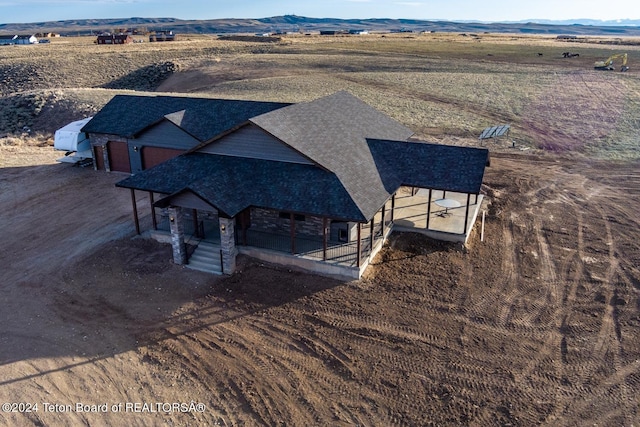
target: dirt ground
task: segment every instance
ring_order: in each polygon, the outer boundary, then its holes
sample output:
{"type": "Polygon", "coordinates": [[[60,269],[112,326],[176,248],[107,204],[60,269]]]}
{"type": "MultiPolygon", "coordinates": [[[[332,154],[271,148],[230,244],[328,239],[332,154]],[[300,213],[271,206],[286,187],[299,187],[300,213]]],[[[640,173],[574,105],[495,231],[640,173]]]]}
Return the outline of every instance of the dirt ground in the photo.
{"type": "MultiPolygon", "coordinates": [[[[19,165],[0,168],[1,268],[0,277],[0,403],[27,403],[1,408],[0,425],[140,426],[163,425],[430,425],[511,426],[640,425],[640,164],[595,162],[572,156],[493,153],[483,189],[490,200],[483,243],[477,226],[467,248],[433,241],[414,234],[394,234],[364,279],[346,283],[265,265],[243,258],[237,275],[222,278],[172,265],[170,246],[134,237],[130,193],[112,185],[125,176],[56,164],[45,148],[38,148],[19,165]]],[[[141,213],[148,212],[148,199],[138,197],[141,213]]]]}

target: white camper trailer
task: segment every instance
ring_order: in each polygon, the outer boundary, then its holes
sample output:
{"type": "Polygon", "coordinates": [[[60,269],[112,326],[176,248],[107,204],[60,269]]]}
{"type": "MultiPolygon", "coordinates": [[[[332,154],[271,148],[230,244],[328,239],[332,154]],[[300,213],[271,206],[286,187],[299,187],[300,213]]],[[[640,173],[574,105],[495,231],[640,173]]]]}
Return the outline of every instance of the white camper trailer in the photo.
{"type": "Polygon", "coordinates": [[[57,160],[58,162],[73,163],[88,162],[92,157],[92,153],[89,139],[87,134],[80,130],[90,121],[92,116],[81,120],[72,122],[61,128],[55,132],[54,143],[54,149],[58,150],[65,151],[65,156],[57,160]]]}

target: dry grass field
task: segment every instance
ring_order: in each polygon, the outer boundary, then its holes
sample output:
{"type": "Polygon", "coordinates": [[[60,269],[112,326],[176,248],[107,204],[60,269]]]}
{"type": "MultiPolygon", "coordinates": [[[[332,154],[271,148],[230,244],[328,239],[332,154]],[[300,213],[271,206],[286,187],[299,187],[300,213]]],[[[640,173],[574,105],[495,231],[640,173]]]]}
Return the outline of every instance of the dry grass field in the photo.
{"type": "Polygon", "coordinates": [[[275,43],[221,41],[201,35],[173,43],[96,46],[91,39],[63,38],[41,46],[0,47],[0,253],[0,403],[19,402],[34,406],[2,406],[0,425],[132,425],[299,425],[640,426],[640,78],[640,47],[615,45],[605,38],[568,43],[540,36],[433,34],[354,37],[286,37],[275,43]],[[488,201],[484,242],[477,228],[466,247],[435,242],[413,234],[395,234],[364,279],[345,283],[241,259],[239,273],[220,279],[170,264],[170,247],[134,238],[129,194],[113,187],[123,176],[56,164],[51,135],[57,127],[95,112],[117,92],[148,91],[231,98],[297,102],[308,100],[345,89],[415,130],[418,137],[433,142],[476,146],[482,128],[507,122],[513,128],[508,139],[487,142],[492,158],[483,190],[488,201]],[[593,71],[593,62],[620,51],[629,53],[629,73],[593,71]],[[105,412],[78,411],[77,402],[105,412]],[[579,58],[562,58],[565,51],[580,53],[579,58]],[[184,402],[184,410],[163,404],[184,402]]]}

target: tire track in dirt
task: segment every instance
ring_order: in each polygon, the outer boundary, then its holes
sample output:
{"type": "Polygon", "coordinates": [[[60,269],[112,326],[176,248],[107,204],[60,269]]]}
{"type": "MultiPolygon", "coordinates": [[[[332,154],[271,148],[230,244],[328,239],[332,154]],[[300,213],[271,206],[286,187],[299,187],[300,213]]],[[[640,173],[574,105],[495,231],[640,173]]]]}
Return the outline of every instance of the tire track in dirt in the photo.
{"type": "MultiPolygon", "coordinates": [[[[393,347],[404,342],[412,342],[414,338],[424,339],[424,335],[409,328],[399,327],[393,327],[386,322],[370,318],[362,319],[358,316],[342,311],[321,312],[305,313],[306,320],[320,328],[314,338],[316,348],[319,340],[324,348],[320,353],[326,351],[340,360],[339,365],[333,364],[333,370],[337,369],[341,376],[349,380],[369,381],[360,371],[362,369],[355,366],[355,361],[363,354],[373,354],[378,363],[385,365],[390,373],[406,375],[417,372],[423,372],[425,368],[423,358],[408,358],[399,354],[393,347]],[[346,347],[352,349],[352,356],[335,348],[329,343],[346,341],[351,343],[346,347]]],[[[423,413],[426,409],[420,400],[409,399],[400,392],[402,388],[390,381],[383,382],[383,387],[377,386],[368,391],[361,391],[355,395],[347,395],[346,400],[357,404],[363,393],[368,400],[376,401],[380,399],[390,402],[398,408],[400,413],[423,413]]],[[[402,425],[401,419],[392,416],[383,418],[385,424],[394,425],[402,425]]],[[[344,400],[345,392],[341,392],[344,400]]]]}
{"type": "Polygon", "coordinates": [[[521,279],[518,273],[519,270],[514,267],[518,265],[516,252],[516,247],[513,243],[513,212],[508,226],[503,229],[505,245],[508,249],[503,260],[502,271],[506,272],[501,289],[496,291],[504,296],[504,302],[502,311],[498,315],[497,324],[502,327],[506,327],[512,315],[513,306],[517,295],[508,289],[519,283],[521,279]]]}
{"type": "MultiPolygon", "coordinates": [[[[578,212],[578,236],[577,267],[569,283],[570,287],[567,294],[567,301],[575,301],[577,297],[577,287],[586,284],[585,270],[586,264],[590,265],[589,276],[600,270],[604,271],[603,277],[596,276],[598,289],[602,290],[597,298],[605,304],[599,321],[600,325],[592,334],[588,323],[576,323],[578,319],[574,320],[569,327],[567,316],[563,322],[563,329],[570,330],[574,348],[572,355],[571,376],[585,386],[585,393],[568,400],[564,407],[559,407],[552,417],[560,419],[571,408],[571,413],[582,413],[597,407],[596,411],[604,413],[608,394],[615,388],[615,395],[623,401],[629,401],[634,389],[618,378],[621,372],[627,369],[620,357],[625,352],[620,344],[621,338],[621,329],[617,313],[616,301],[620,291],[615,279],[620,278],[619,263],[615,242],[613,238],[612,224],[603,207],[610,205],[609,196],[612,193],[583,180],[581,187],[573,191],[572,199],[586,201],[589,208],[586,214],[591,216],[589,224],[593,231],[603,229],[604,233],[589,233],[589,252],[586,251],[586,234],[587,228],[581,211],[578,212]],[[613,374],[604,378],[597,388],[592,385],[602,371],[604,363],[613,374]],[[606,258],[602,260],[592,257],[593,251],[606,254],[606,258]],[[584,342],[577,341],[577,336],[587,337],[592,336],[592,340],[584,342]],[[582,346],[589,358],[584,357],[582,352],[575,351],[582,346]],[[602,384],[607,384],[608,392],[594,391],[602,389],[602,384]],[[605,265],[594,270],[601,262],[605,265]]],[[[631,367],[631,373],[635,372],[635,368],[631,367]]],[[[615,401],[610,401],[610,405],[615,405],[615,401]]]]}
{"type": "MultiPolygon", "coordinates": [[[[640,407],[637,402],[634,402],[637,396],[635,393],[630,394],[626,393],[620,397],[620,387],[626,388],[625,383],[631,380],[633,390],[639,390],[640,380],[640,360],[636,360],[618,369],[595,387],[584,390],[588,393],[575,397],[572,402],[565,404],[564,413],[581,414],[586,418],[590,416],[598,419],[604,425],[613,425],[621,423],[612,421],[620,418],[620,407],[624,406],[630,409],[624,412],[631,414],[635,405],[637,411],[640,407]],[[615,408],[618,410],[611,410],[615,408]]],[[[563,414],[558,411],[555,415],[556,421],[560,421],[566,418],[563,414]]],[[[633,425],[634,421],[632,415],[627,415],[626,418],[628,425],[633,425]]]]}
{"type": "MultiPolygon", "coordinates": [[[[542,239],[540,232],[540,224],[536,224],[534,228],[536,231],[536,239],[541,252],[541,284],[550,285],[552,290],[544,297],[552,308],[552,321],[557,326],[553,330],[549,332],[541,345],[522,371],[518,373],[518,377],[522,380],[530,376],[537,367],[542,363],[551,361],[558,376],[562,375],[563,369],[559,361],[565,359],[564,350],[566,347],[565,338],[562,333],[562,324],[565,320],[560,320],[562,317],[562,307],[558,302],[558,294],[557,283],[555,279],[555,273],[549,274],[549,267],[553,267],[551,260],[548,246],[542,239]],[[557,357],[559,351],[560,357],[557,357]]],[[[533,322],[535,317],[533,314],[522,319],[526,322],[533,322]]]]}
{"type": "MultiPolygon", "coordinates": [[[[334,328],[338,332],[332,333],[324,327],[322,335],[306,336],[295,326],[286,321],[273,322],[254,316],[237,324],[226,324],[222,335],[232,337],[223,348],[233,356],[234,364],[240,366],[234,372],[242,383],[253,381],[260,384],[265,381],[278,382],[278,378],[287,378],[288,383],[294,378],[295,387],[300,395],[300,402],[293,406],[298,407],[302,401],[306,414],[279,413],[283,404],[269,402],[286,402],[286,397],[278,395],[278,387],[247,391],[240,387],[245,394],[243,398],[252,403],[258,395],[270,410],[259,414],[260,419],[266,423],[272,423],[279,419],[292,419],[309,424],[333,415],[325,413],[316,413],[314,402],[321,402],[331,398],[331,394],[337,394],[345,401],[356,407],[360,398],[359,393],[346,393],[353,388],[347,385],[355,377],[353,363],[350,355],[332,345],[331,342],[344,342],[344,333],[334,328]],[[252,379],[241,377],[241,366],[257,366],[260,376],[252,379]],[[259,357],[255,350],[260,348],[260,354],[277,355],[270,358],[259,357]],[[328,374],[321,366],[326,366],[332,374],[328,374]],[[246,347],[248,343],[252,343],[252,348],[246,347]],[[286,337],[297,337],[294,341],[286,337]]],[[[288,312],[298,325],[306,321],[318,324],[307,312],[288,307],[288,312]]],[[[345,406],[335,409],[348,420],[361,420],[362,414],[358,415],[345,406]]],[[[408,369],[397,356],[393,363],[399,368],[408,369]]],[[[403,408],[403,400],[394,400],[391,395],[384,397],[403,408]]],[[[282,385],[281,389],[290,389],[292,384],[287,383],[282,385]]],[[[393,420],[389,419],[388,423],[393,425],[393,420]]],[[[407,406],[408,411],[416,410],[407,406]]],[[[372,398],[380,399],[380,395],[372,398]]]]}
{"type": "MultiPolygon", "coordinates": [[[[492,365],[490,360],[477,358],[472,354],[461,353],[450,347],[442,347],[441,340],[434,341],[431,334],[417,331],[412,328],[395,325],[375,319],[363,319],[359,316],[343,312],[329,312],[323,311],[317,314],[341,331],[355,331],[359,340],[355,342],[359,348],[374,346],[369,351],[373,352],[377,360],[385,361],[390,365],[418,375],[422,372],[427,373],[433,382],[454,385],[457,390],[473,390],[484,395],[506,395],[524,399],[538,399],[539,397],[531,394],[513,384],[513,379],[507,371],[498,371],[486,367],[492,365]],[[391,353],[381,352],[377,341],[383,341],[400,337],[411,340],[423,340],[428,337],[425,343],[438,349],[445,350],[451,352],[451,358],[446,361],[436,361],[429,363],[421,358],[417,364],[404,364],[399,360],[396,352],[391,353]],[[368,336],[373,334],[377,336],[375,340],[366,340],[368,336]]],[[[504,355],[504,366],[508,366],[515,361],[504,355]]],[[[463,323],[469,320],[463,316],[455,316],[463,323]]],[[[486,328],[493,335],[497,334],[495,328],[486,328]]],[[[492,355],[492,361],[503,357],[499,355],[492,355]]],[[[385,399],[392,399],[392,397],[385,395],[385,399]]]]}
{"type": "MultiPolygon", "coordinates": [[[[528,234],[535,243],[538,264],[535,271],[536,279],[532,284],[545,290],[541,296],[533,299],[530,313],[522,315],[519,320],[524,325],[536,325],[547,330],[546,336],[537,348],[536,352],[532,352],[523,369],[514,373],[517,382],[529,382],[533,388],[532,395],[542,394],[542,387],[548,387],[549,382],[555,383],[554,392],[556,396],[555,401],[571,400],[581,395],[572,387],[567,387],[566,379],[568,374],[565,367],[567,363],[567,321],[576,299],[577,286],[582,277],[581,260],[577,261],[579,265],[573,277],[569,278],[570,266],[575,262],[575,255],[584,244],[582,232],[582,222],[581,207],[570,197],[559,191],[566,188],[569,181],[563,171],[556,169],[554,173],[555,183],[527,193],[529,204],[537,208],[536,216],[527,219],[532,224],[528,234]],[[559,216],[565,218],[576,218],[578,234],[567,243],[573,242],[567,250],[572,252],[557,265],[545,232],[542,221],[550,221],[551,227],[550,232],[553,232],[554,210],[558,206],[562,206],[563,211],[559,216]],[[539,315],[548,307],[548,317],[539,315]],[[575,215],[566,215],[567,210],[575,211],[575,215]],[[549,375],[548,368],[553,367],[553,373],[549,375]],[[547,319],[547,325],[542,324],[542,319],[547,319]],[[547,327],[553,325],[552,330],[547,327]]],[[[521,284],[520,289],[527,289],[526,284],[521,284]]],[[[566,245],[560,249],[565,250],[566,245]]]]}
{"type": "MultiPolygon", "coordinates": [[[[543,300],[538,300],[538,306],[551,306],[551,324],[555,325],[554,328],[548,330],[547,335],[535,353],[529,354],[530,358],[522,370],[515,374],[519,381],[530,381],[534,390],[534,395],[541,392],[541,384],[551,381],[556,383],[555,393],[562,393],[564,373],[563,363],[566,350],[566,338],[564,337],[562,325],[565,316],[563,315],[564,307],[560,294],[559,283],[556,273],[557,268],[552,259],[550,247],[546,239],[542,234],[542,226],[539,216],[533,220],[533,228],[532,233],[538,249],[538,258],[540,262],[538,269],[538,283],[548,291],[542,296],[543,300]],[[554,375],[549,375],[542,371],[537,370],[542,366],[553,366],[554,375]],[[542,380],[538,385],[532,380],[536,377],[542,380]]],[[[523,317],[524,322],[530,323],[534,321],[535,315],[523,317]]]]}
{"type": "MultiPolygon", "coordinates": [[[[188,361],[183,363],[183,370],[190,376],[196,377],[204,371],[220,378],[215,372],[219,366],[225,368],[224,380],[210,388],[212,396],[223,396],[231,389],[235,400],[241,402],[244,412],[249,412],[255,420],[269,425],[284,419],[296,419],[302,422],[313,422],[313,419],[302,418],[299,412],[293,413],[285,403],[295,398],[287,395],[284,391],[293,387],[288,380],[288,373],[283,374],[275,362],[274,355],[280,352],[272,346],[273,340],[268,336],[264,336],[253,327],[252,319],[243,319],[242,323],[233,321],[217,325],[207,330],[206,338],[199,335],[195,345],[185,346],[199,349],[191,354],[183,352],[182,348],[165,345],[163,350],[173,353],[173,357],[188,361]],[[212,349],[216,350],[212,353],[207,352],[212,349]],[[211,354],[209,358],[202,357],[211,354]]],[[[227,414],[238,412],[238,408],[225,405],[223,398],[215,403],[222,404],[227,414]]],[[[241,421],[230,418],[230,422],[234,424],[241,421]]],[[[317,378],[320,384],[322,378],[317,378]]],[[[295,404],[290,407],[296,408],[295,404]]]]}
{"type": "Polygon", "coordinates": [[[468,316],[465,321],[473,320],[475,323],[492,325],[486,328],[493,333],[499,330],[509,333],[514,330],[531,332],[531,328],[527,325],[517,324],[511,322],[516,301],[520,293],[516,286],[522,281],[519,273],[517,256],[514,241],[515,213],[512,212],[509,221],[503,223],[501,236],[504,241],[503,245],[504,251],[501,264],[501,275],[499,280],[490,291],[480,295],[474,295],[472,307],[468,307],[468,316]],[[505,303],[496,308],[495,301],[502,299],[505,303]],[[492,307],[496,311],[494,318],[488,318],[487,314],[493,312],[492,307]]]}
{"type": "Polygon", "coordinates": [[[606,234],[606,245],[608,248],[608,265],[603,282],[605,292],[605,298],[607,302],[602,321],[602,326],[598,335],[596,344],[594,348],[602,355],[606,352],[608,352],[605,346],[608,342],[614,344],[612,338],[615,337],[618,345],[618,349],[614,354],[619,354],[620,328],[615,315],[615,311],[614,300],[616,296],[616,290],[613,282],[618,270],[619,264],[618,260],[615,254],[615,246],[611,231],[611,227],[607,219],[607,216],[601,207],[594,204],[594,206],[599,213],[603,221],[606,234]]]}
{"type": "Polygon", "coordinates": [[[423,331],[410,327],[387,322],[379,318],[365,318],[346,312],[340,313],[334,310],[330,311],[320,311],[313,314],[318,318],[323,320],[330,325],[335,328],[349,331],[355,335],[359,335],[357,331],[370,331],[383,336],[396,337],[413,341],[419,341],[429,345],[438,346],[438,337],[423,331]]]}

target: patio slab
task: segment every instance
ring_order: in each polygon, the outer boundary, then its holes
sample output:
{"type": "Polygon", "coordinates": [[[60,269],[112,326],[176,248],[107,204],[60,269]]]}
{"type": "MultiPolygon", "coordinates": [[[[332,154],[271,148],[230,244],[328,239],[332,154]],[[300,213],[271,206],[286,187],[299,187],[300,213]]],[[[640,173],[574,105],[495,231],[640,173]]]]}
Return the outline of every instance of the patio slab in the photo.
{"type": "Polygon", "coordinates": [[[453,241],[465,243],[470,235],[476,220],[481,210],[482,203],[484,199],[482,195],[478,195],[477,200],[475,195],[471,195],[467,214],[467,193],[445,192],[433,190],[429,200],[429,189],[420,189],[412,193],[410,187],[399,192],[395,199],[394,222],[394,231],[410,231],[422,233],[439,240],[453,241]],[[434,202],[445,197],[459,202],[461,206],[452,208],[444,208],[434,202]],[[467,220],[467,227],[465,231],[465,213],[467,220]]]}

